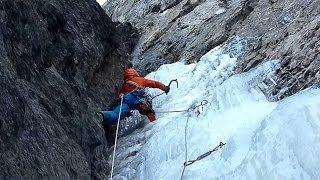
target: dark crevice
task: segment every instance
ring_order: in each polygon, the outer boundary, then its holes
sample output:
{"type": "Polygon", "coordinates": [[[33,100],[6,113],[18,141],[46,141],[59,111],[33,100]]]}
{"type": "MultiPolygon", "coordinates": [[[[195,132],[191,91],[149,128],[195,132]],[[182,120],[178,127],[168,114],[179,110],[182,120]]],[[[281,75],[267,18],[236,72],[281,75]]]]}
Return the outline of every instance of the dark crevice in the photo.
{"type": "Polygon", "coordinates": [[[207,48],[202,49],[195,53],[193,57],[187,62],[192,63],[193,63],[193,60],[196,59],[200,59],[201,56],[208,52],[215,47],[222,45],[222,44],[228,40],[229,36],[226,34],[224,34],[220,36],[219,35],[218,39],[216,39],[208,43],[209,44],[205,47],[207,48]]]}
{"type": "Polygon", "coordinates": [[[170,5],[168,6],[159,12],[162,13],[163,13],[163,12],[176,6],[181,2],[183,1],[181,0],[175,0],[172,4],[168,4],[170,5]]]}
{"type": "Polygon", "coordinates": [[[220,36],[218,39],[213,42],[209,43],[209,48],[206,49],[206,53],[207,52],[214,48],[215,47],[222,45],[223,43],[227,41],[229,37],[228,34],[223,34],[225,35],[220,36]]]}
{"type": "Polygon", "coordinates": [[[242,7],[240,11],[235,14],[236,15],[231,18],[231,20],[230,18],[226,24],[226,29],[227,31],[231,31],[233,26],[239,22],[242,22],[252,13],[257,2],[256,2],[253,0],[246,0],[248,1],[244,1],[242,7]]]}
{"type": "Polygon", "coordinates": [[[190,0],[183,6],[183,9],[175,19],[175,20],[188,14],[191,12],[198,6],[204,2],[204,0],[200,0],[193,4],[190,3],[190,0]]]}
{"type": "Polygon", "coordinates": [[[243,71],[246,72],[255,67],[259,65],[263,60],[263,58],[260,58],[255,61],[253,61],[253,63],[246,67],[243,71]]]}
{"type": "Polygon", "coordinates": [[[151,12],[156,13],[160,12],[161,8],[161,6],[162,5],[158,4],[154,6],[153,6],[151,10],[151,12]]]}
{"type": "Polygon", "coordinates": [[[219,6],[226,8],[230,5],[229,4],[227,0],[219,0],[220,2],[219,1],[219,6]]]}

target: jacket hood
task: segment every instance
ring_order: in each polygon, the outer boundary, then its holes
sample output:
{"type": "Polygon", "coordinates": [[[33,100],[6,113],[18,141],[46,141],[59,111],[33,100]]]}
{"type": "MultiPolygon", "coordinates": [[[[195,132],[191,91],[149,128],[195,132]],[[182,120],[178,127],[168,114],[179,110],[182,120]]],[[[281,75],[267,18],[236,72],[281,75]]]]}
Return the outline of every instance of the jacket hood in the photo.
{"type": "Polygon", "coordinates": [[[129,68],[130,69],[126,69],[124,72],[124,79],[126,79],[134,77],[139,77],[140,75],[139,74],[135,69],[129,68]]]}

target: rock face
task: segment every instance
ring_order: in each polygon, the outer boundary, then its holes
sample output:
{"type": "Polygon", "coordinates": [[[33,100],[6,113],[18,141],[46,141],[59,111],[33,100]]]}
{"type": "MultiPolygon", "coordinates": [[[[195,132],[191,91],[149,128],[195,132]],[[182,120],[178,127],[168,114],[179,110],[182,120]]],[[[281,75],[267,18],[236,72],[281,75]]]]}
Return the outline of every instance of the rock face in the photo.
{"type": "Polygon", "coordinates": [[[62,0],[1,0],[0,5],[0,154],[0,179],[104,179],[109,172],[106,160],[107,152],[107,143],[104,136],[104,132],[100,124],[101,119],[95,116],[95,112],[102,107],[106,107],[114,94],[114,86],[120,83],[122,79],[120,75],[124,67],[129,64],[128,59],[137,38],[137,32],[129,25],[124,25],[112,22],[99,5],[93,0],[80,1],[62,0]]]}
{"type": "Polygon", "coordinates": [[[272,97],[277,98],[283,98],[315,84],[319,83],[320,75],[319,39],[320,29],[320,2],[316,0],[307,0],[303,1],[297,0],[218,0],[153,0],[147,1],[141,0],[131,1],[120,0],[116,1],[108,1],[104,4],[104,8],[113,21],[130,22],[143,33],[134,52],[133,62],[135,66],[146,73],[158,68],[161,64],[178,61],[195,62],[205,53],[214,47],[228,43],[236,37],[246,39],[247,44],[245,54],[240,59],[236,72],[246,71],[263,62],[276,59],[281,60],[281,68],[277,73],[276,85],[272,87],[272,97]]]}

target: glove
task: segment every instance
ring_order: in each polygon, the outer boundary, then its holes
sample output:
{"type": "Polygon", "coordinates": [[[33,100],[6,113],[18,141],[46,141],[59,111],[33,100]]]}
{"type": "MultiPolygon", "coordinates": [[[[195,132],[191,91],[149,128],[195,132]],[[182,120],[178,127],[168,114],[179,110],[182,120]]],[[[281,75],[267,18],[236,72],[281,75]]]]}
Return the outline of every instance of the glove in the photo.
{"type": "Polygon", "coordinates": [[[168,94],[170,90],[170,87],[168,86],[166,86],[164,90],[165,93],[168,94]]]}

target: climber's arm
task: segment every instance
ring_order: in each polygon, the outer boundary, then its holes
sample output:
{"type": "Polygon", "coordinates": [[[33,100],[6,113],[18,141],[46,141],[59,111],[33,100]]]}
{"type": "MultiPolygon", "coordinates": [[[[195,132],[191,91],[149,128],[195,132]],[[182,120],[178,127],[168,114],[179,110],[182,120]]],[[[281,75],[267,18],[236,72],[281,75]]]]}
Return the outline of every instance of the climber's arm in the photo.
{"type": "Polygon", "coordinates": [[[159,81],[151,80],[144,78],[143,82],[143,86],[151,88],[157,88],[162,90],[165,91],[167,90],[167,86],[160,82],[159,81]]]}

